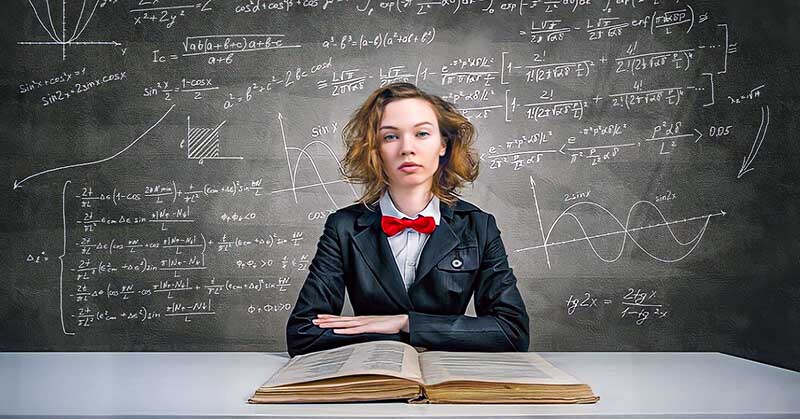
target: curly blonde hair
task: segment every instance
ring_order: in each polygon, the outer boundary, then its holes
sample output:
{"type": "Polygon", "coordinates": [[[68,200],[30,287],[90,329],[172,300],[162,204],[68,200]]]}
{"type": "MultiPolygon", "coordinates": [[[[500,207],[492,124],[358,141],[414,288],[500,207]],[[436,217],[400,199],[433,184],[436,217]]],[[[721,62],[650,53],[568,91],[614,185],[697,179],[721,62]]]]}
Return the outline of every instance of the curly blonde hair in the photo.
{"type": "Polygon", "coordinates": [[[479,156],[473,147],[476,135],[475,127],[462,115],[456,109],[454,105],[437,96],[424,92],[411,83],[391,83],[374,91],[353,114],[343,130],[342,138],[347,151],[342,161],[342,173],[348,182],[364,185],[364,192],[356,202],[366,204],[371,204],[377,201],[390,182],[383,168],[379,150],[381,143],[379,133],[379,127],[386,105],[399,99],[417,98],[425,100],[431,104],[436,115],[442,139],[446,145],[446,154],[439,158],[439,166],[433,177],[432,193],[449,206],[454,205],[460,195],[456,190],[477,178],[479,171],[479,156]]]}

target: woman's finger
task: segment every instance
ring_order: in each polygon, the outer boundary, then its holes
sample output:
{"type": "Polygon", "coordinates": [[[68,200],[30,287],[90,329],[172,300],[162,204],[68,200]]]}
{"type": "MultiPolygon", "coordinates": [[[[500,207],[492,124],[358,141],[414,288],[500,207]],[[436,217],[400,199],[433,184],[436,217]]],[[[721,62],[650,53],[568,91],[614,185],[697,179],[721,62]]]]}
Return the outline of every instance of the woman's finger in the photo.
{"type": "Polygon", "coordinates": [[[317,314],[317,318],[320,319],[353,319],[357,317],[343,316],[338,316],[334,314],[317,314]]]}
{"type": "Polygon", "coordinates": [[[360,320],[340,320],[326,320],[325,321],[315,320],[311,322],[321,327],[337,327],[342,326],[349,327],[356,326],[364,324],[364,322],[360,320]]]}
{"type": "Polygon", "coordinates": [[[317,319],[341,319],[350,320],[357,319],[360,317],[344,316],[338,316],[331,314],[317,314],[317,319]]]}
{"type": "Polygon", "coordinates": [[[313,322],[326,322],[345,321],[353,321],[357,319],[358,318],[338,317],[329,317],[331,318],[326,318],[312,319],[313,322]]]}

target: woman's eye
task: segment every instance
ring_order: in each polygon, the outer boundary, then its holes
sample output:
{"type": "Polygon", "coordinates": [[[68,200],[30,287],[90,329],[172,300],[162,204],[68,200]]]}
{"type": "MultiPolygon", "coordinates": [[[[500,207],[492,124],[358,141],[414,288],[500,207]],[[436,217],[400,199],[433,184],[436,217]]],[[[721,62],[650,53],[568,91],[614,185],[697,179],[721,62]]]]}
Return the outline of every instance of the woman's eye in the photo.
{"type": "Polygon", "coordinates": [[[418,135],[428,136],[431,135],[427,132],[424,131],[420,132],[419,131],[418,135]]]}
{"type": "Polygon", "coordinates": [[[393,134],[388,134],[384,136],[384,140],[388,140],[387,141],[395,139],[397,137],[393,134]]]}

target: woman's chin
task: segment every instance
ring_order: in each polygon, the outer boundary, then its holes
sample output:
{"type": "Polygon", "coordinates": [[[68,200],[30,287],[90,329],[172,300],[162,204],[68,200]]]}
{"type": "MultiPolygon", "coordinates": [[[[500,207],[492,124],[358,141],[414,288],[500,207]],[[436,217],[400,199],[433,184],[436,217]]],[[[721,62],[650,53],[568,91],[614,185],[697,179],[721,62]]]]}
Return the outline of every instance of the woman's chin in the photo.
{"type": "Polygon", "coordinates": [[[400,177],[393,182],[392,181],[392,186],[403,189],[414,188],[424,185],[428,183],[430,179],[426,179],[424,176],[420,176],[416,174],[410,174],[400,177]]]}

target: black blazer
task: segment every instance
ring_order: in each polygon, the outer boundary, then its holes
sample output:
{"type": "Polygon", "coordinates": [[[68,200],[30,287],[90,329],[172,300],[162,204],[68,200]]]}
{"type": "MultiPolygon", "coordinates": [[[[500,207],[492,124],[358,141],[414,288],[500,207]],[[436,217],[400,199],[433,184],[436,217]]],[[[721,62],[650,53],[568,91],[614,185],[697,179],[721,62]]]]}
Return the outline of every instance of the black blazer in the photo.
{"type": "Polygon", "coordinates": [[[363,204],[355,204],[339,210],[328,216],[306,279],[288,321],[286,332],[288,351],[291,356],[367,341],[382,340],[396,340],[432,350],[497,352],[502,351],[527,351],[529,346],[529,320],[524,303],[516,286],[516,278],[508,264],[506,252],[493,216],[464,201],[458,200],[452,208],[440,202],[441,222],[428,239],[420,255],[415,281],[407,292],[387,238],[380,226],[381,212],[377,201],[368,208],[363,204]],[[394,334],[367,333],[354,335],[337,335],[330,329],[322,329],[310,322],[319,314],[341,315],[346,287],[355,316],[409,314],[409,332],[394,334]],[[474,292],[476,317],[463,315],[474,292]]]}

